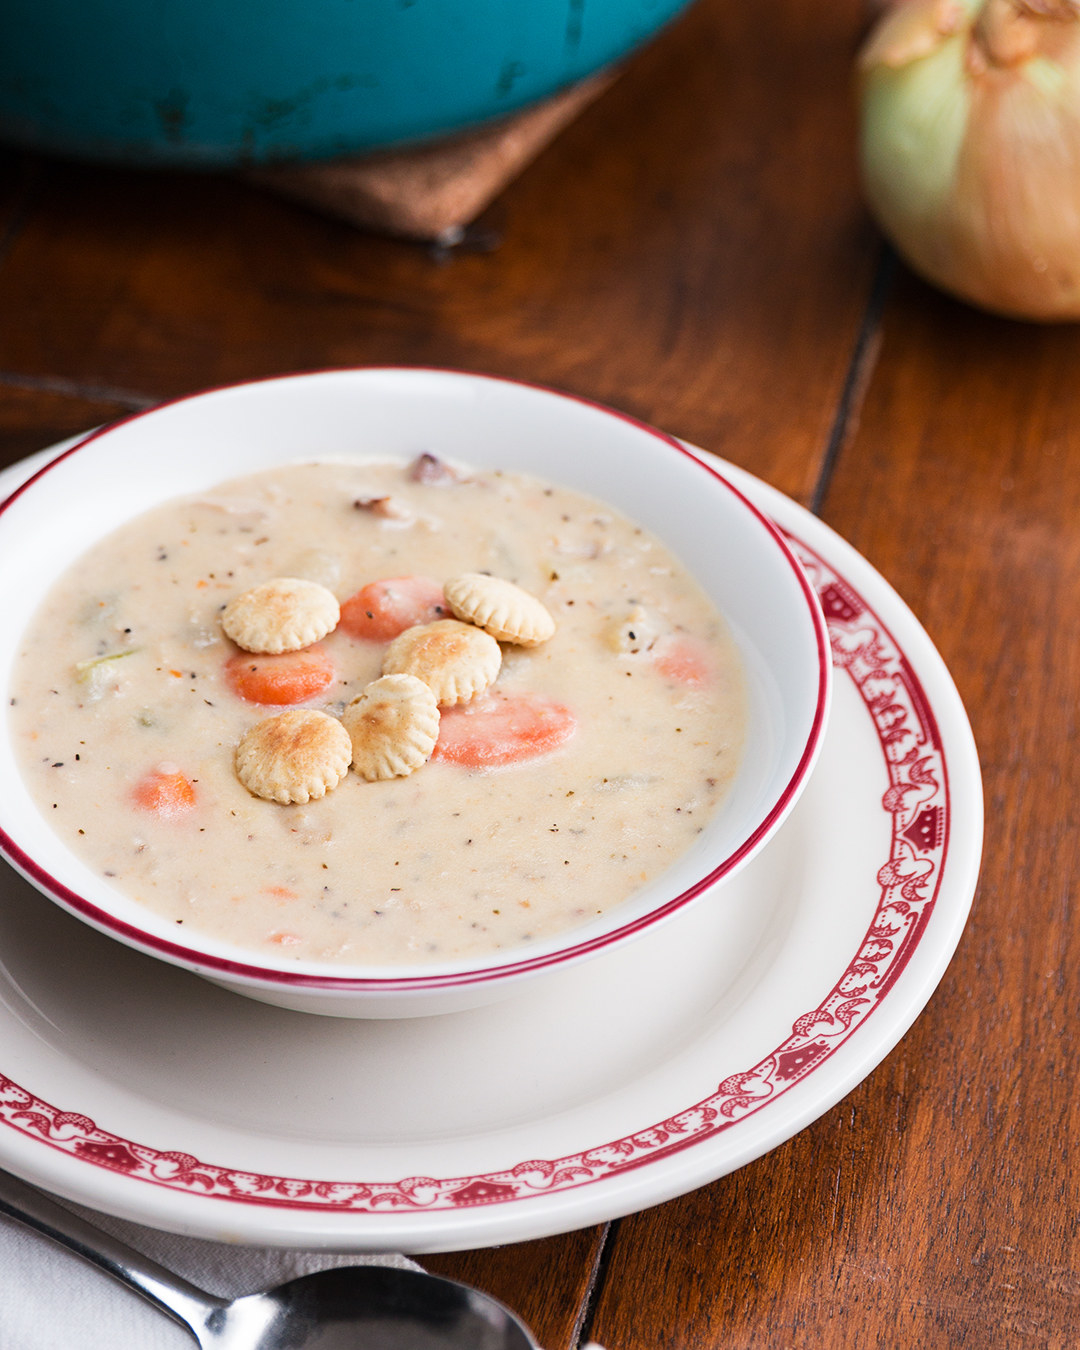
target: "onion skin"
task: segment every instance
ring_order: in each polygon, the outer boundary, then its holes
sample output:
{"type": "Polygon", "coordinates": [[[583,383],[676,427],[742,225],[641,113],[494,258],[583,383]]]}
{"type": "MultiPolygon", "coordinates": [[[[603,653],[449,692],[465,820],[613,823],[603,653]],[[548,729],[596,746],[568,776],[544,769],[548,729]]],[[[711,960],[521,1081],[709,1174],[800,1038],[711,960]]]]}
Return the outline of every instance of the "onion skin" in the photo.
{"type": "Polygon", "coordinates": [[[982,308],[1014,318],[1043,321],[1080,319],[1080,9],[1075,0],[906,0],[890,9],[873,29],[859,59],[862,173],[867,202],[882,228],[913,268],[936,285],[982,308]]]}

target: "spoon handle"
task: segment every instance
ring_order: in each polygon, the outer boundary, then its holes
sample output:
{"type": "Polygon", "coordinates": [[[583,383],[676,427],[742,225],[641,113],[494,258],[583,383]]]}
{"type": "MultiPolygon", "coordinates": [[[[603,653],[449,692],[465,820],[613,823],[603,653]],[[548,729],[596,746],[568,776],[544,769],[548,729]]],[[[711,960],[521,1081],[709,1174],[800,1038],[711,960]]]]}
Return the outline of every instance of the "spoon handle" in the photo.
{"type": "Polygon", "coordinates": [[[200,1328],[205,1325],[209,1316],[223,1307],[224,1303],[85,1221],[41,1192],[0,1169],[0,1212],[36,1230],[133,1289],[184,1326],[201,1342],[200,1328]]]}

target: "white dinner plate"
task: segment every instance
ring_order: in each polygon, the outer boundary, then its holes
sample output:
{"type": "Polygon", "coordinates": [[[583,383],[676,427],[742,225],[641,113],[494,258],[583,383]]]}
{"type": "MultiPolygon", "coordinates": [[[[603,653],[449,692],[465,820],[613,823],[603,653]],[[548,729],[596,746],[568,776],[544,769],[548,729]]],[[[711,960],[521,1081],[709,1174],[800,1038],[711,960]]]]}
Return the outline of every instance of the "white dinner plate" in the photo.
{"type": "MultiPolygon", "coordinates": [[[[662,1202],[726,1174],[788,1139],[856,1086],[894,1046],[927,1002],[955,949],[974,893],[981,848],[982,794],[976,753],[966,715],[944,663],[907,607],[864,559],[803,508],[731,465],[720,468],[786,531],[823,601],[837,670],[833,711],[821,759],[800,803],[775,839],[743,872],[658,931],[493,1007],[420,1020],[361,1022],[288,1012],[242,998],[112,941],[60,910],[0,863],[0,1163],[30,1181],[94,1208],[164,1229],[220,1240],[341,1250],[431,1252],[517,1241],[570,1230],[662,1202]]],[[[0,475],[1,496],[55,449],[0,475]]]]}

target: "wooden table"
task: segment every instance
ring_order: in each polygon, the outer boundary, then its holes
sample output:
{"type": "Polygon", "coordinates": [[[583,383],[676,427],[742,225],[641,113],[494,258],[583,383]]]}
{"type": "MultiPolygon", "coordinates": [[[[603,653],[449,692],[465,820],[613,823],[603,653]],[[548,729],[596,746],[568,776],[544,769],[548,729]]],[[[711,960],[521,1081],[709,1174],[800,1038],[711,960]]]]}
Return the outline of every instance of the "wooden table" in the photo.
{"type": "Polygon", "coordinates": [[[1028,327],[984,316],[936,294],[894,263],[865,216],[855,178],[850,66],[864,20],[860,0],[777,0],[768,11],[732,0],[701,0],[509,189],[485,221],[502,236],[497,250],[437,261],[421,247],[370,237],[227,178],[149,175],[5,156],[0,193],[0,451],[5,462],[95,423],[205,385],[318,366],[394,362],[458,366],[535,379],[611,403],[730,458],[816,510],[864,553],[915,608],[952,670],[971,716],[983,765],[989,823],[981,888],[960,949],[924,1014],[882,1065],[830,1113],[762,1160],[680,1199],[598,1228],[516,1246],[430,1258],[431,1267],[480,1283],[522,1311],[549,1350],[566,1350],[591,1337],[613,1350],[860,1347],[1069,1347],[1080,1344],[1080,1173],[1070,1155],[1080,1113],[1069,1070],[1076,1057],[1079,926],[1069,916],[1077,844],[1076,748],[1080,662],[1080,331],[1028,327]]]}

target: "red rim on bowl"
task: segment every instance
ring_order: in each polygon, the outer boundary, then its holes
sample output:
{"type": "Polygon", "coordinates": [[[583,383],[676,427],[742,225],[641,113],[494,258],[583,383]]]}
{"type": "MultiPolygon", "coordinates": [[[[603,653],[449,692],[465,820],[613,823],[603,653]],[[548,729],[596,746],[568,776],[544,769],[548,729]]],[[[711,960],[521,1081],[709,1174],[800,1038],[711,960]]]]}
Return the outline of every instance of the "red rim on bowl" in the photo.
{"type": "Polygon", "coordinates": [[[638,429],[687,460],[726,489],[763,526],[795,576],[813,626],[818,667],[816,704],[808,736],[796,767],[778,797],[750,835],[715,867],[661,906],[601,934],[561,947],[558,951],[526,957],[491,968],[479,966],[432,975],[360,977],[290,971],[219,957],[157,936],[119,919],[54,878],[0,826],[0,854],[54,900],[121,940],[202,973],[236,976],[274,986],[361,992],[449,989],[502,981],[534,970],[566,964],[623,940],[659,922],[736,869],[785,818],[810,773],[822,743],[830,695],[832,666],[829,639],[820,603],[798,559],[777,527],[739,489],[675,438],[634,417],[590,399],[534,383],[497,376],[431,367],[374,366],[300,372],[212,387],[166,401],[98,428],[34,473],[0,504],[0,521],[11,505],[57,466],[115,430],[166,409],[209,395],[255,386],[330,374],[418,373],[452,376],[514,386],[588,407],[638,429]]]}

